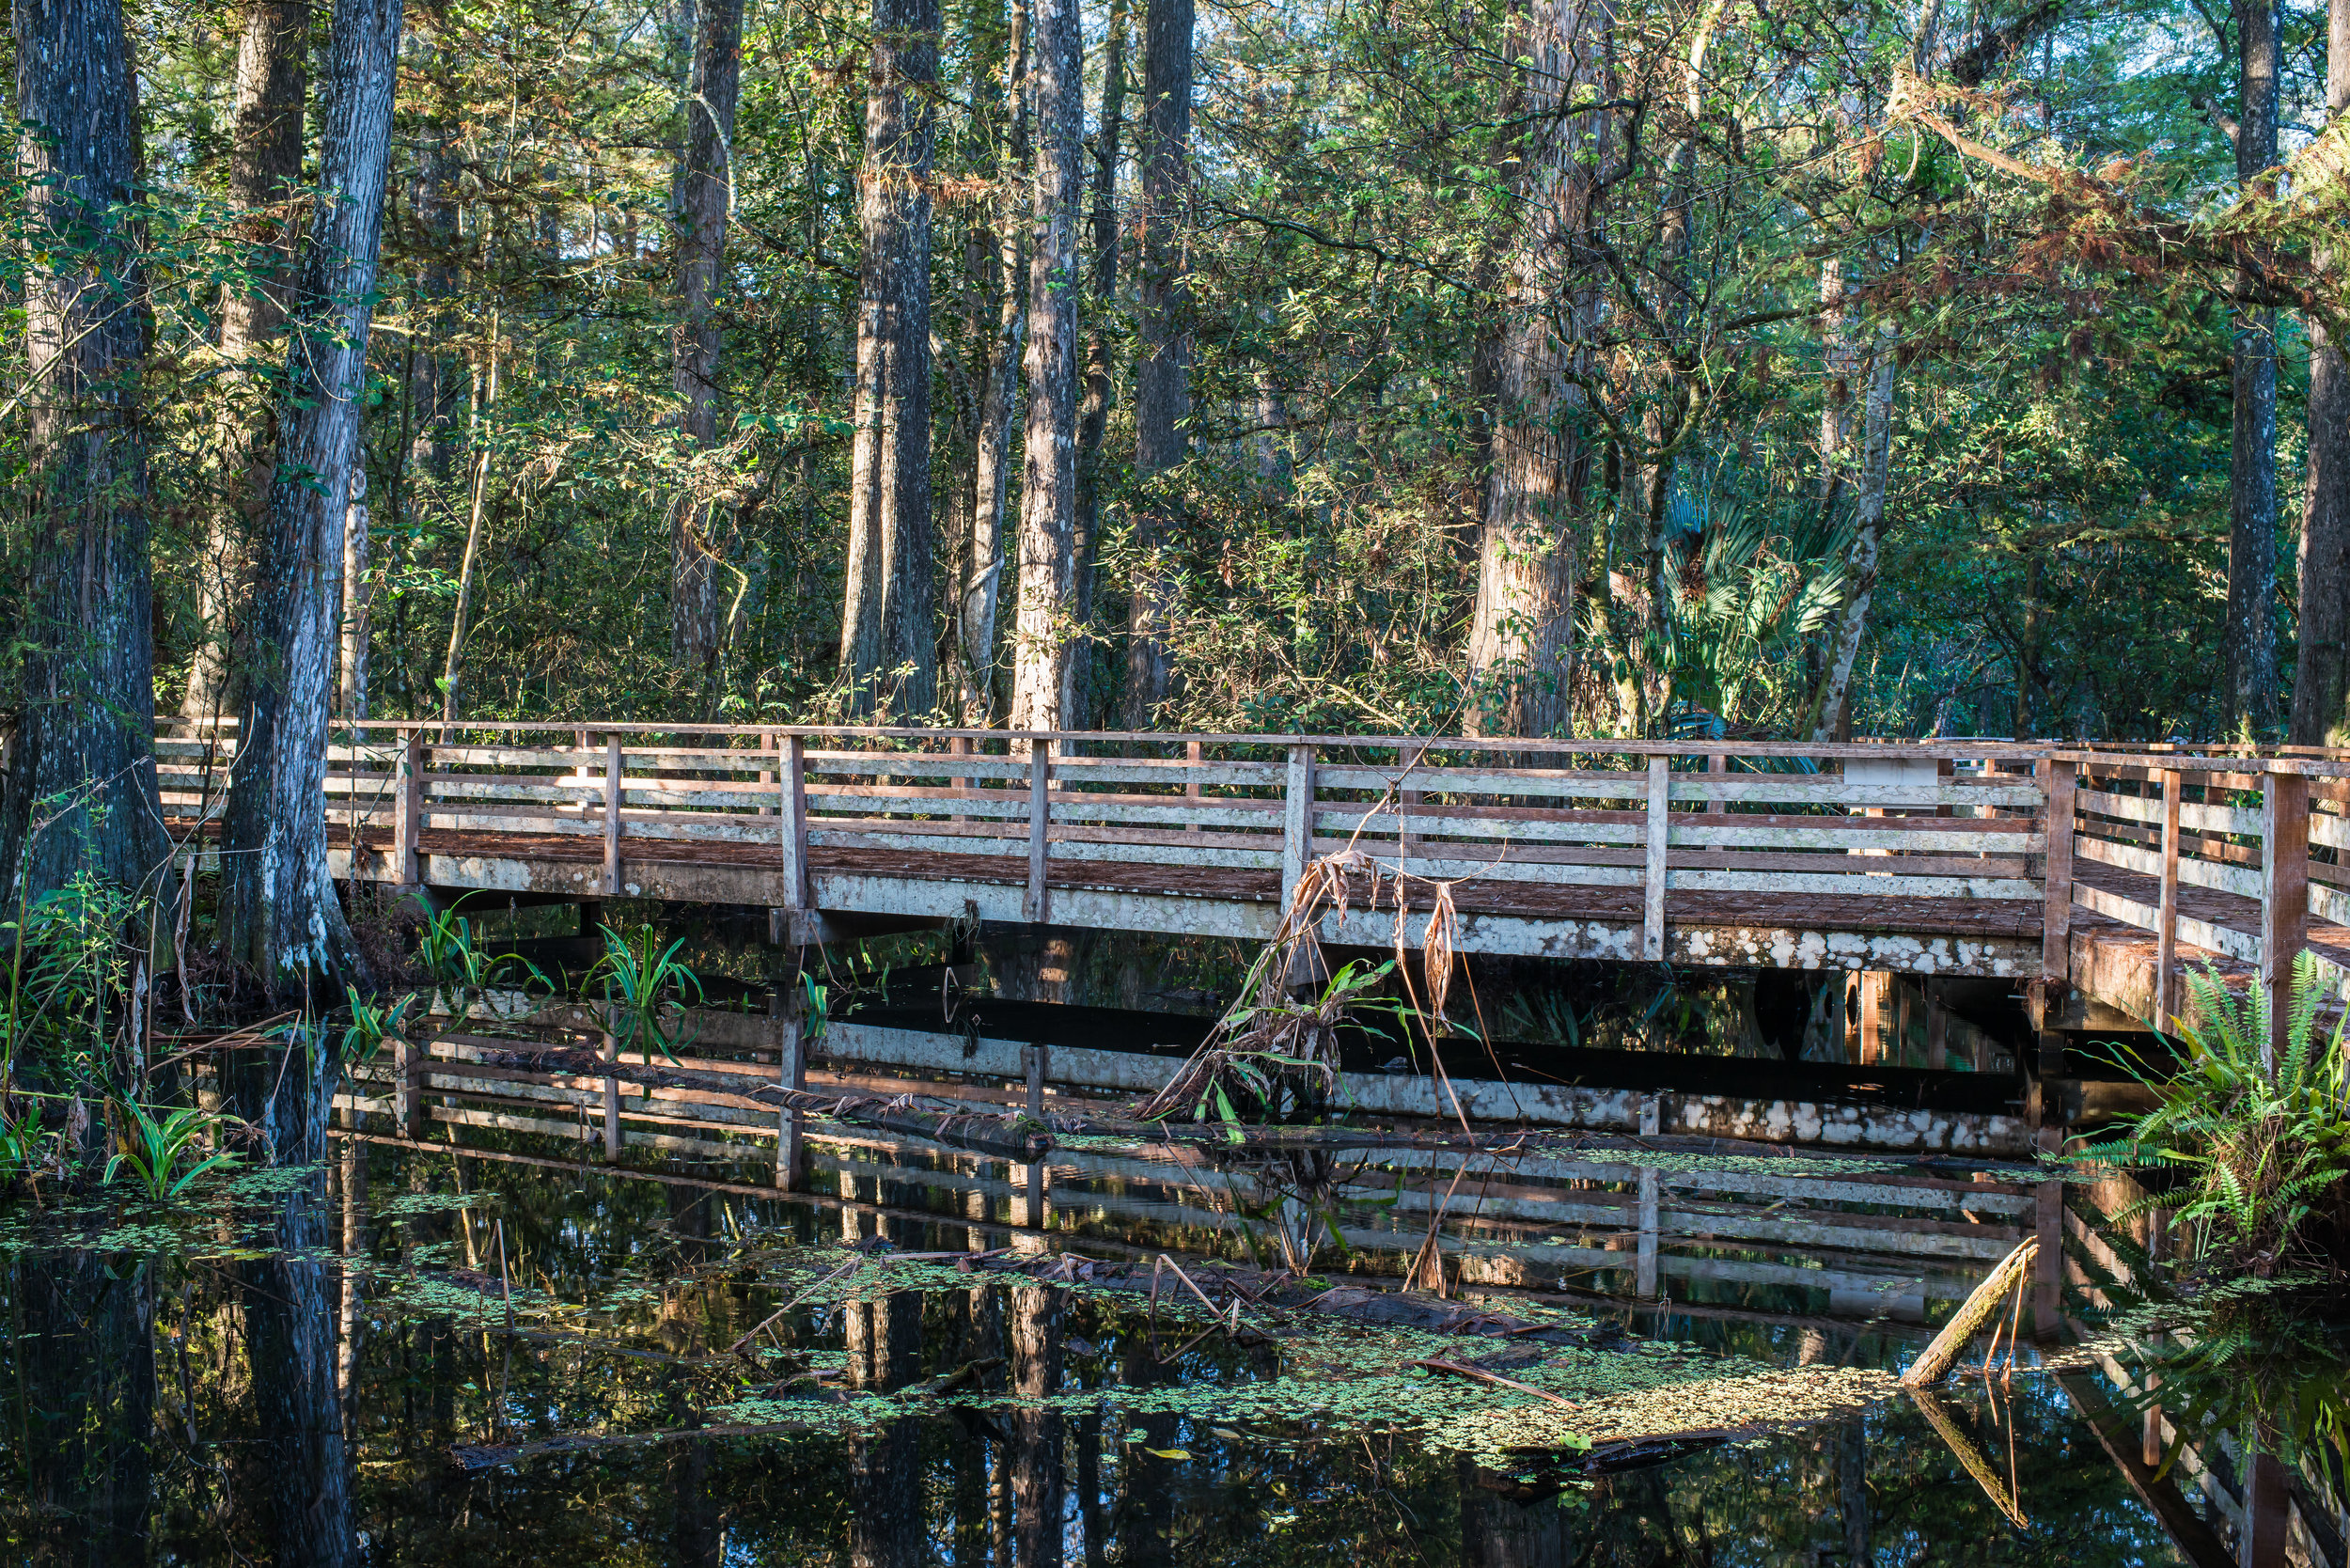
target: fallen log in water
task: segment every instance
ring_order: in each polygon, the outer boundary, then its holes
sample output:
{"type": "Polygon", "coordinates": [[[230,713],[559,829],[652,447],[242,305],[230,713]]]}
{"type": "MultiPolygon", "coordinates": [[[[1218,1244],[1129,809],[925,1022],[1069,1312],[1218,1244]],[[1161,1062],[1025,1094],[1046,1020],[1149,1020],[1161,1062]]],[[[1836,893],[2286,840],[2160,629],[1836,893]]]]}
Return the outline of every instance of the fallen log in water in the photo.
{"type": "Polygon", "coordinates": [[[1945,1375],[1962,1348],[1984,1324],[1995,1318],[2010,1297],[2028,1278],[2037,1253],[2037,1237],[2028,1237],[1975,1289],[1958,1311],[1899,1380],[1903,1388],[1928,1388],[1945,1375]]]}

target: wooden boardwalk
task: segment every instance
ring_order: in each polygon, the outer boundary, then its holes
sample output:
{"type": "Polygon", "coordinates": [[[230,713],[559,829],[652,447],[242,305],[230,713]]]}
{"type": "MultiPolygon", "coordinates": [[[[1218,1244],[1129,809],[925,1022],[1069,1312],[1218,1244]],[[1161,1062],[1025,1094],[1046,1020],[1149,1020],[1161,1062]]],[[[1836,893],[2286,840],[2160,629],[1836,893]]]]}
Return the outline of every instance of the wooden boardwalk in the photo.
{"type": "MultiPolygon", "coordinates": [[[[2350,760],[2340,754],[2205,757],[2138,749],[1977,742],[1821,745],[776,729],[613,725],[442,727],[396,722],[337,737],[324,802],[336,874],[396,885],[586,901],[637,898],[776,910],[778,939],[804,946],[911,922],[972,920],[1247,939],[1268,936],[1310,862],[1340,855],[1349,869],[1347,907],[1322,915],[1324,940],[1378,949],[1418,940],[1441,890],[1457,912],[1460,951],[1543,957],[2009,978],[2144,1018],[2177,1008],[2180,967],[2200,958],[2275,983],[2278,954],[2311,949],[2350,975],[2350,760]]],[[[159,739],[165,801],[187,830],[216,813],[229,745],[199,735],[159,739]]]]}

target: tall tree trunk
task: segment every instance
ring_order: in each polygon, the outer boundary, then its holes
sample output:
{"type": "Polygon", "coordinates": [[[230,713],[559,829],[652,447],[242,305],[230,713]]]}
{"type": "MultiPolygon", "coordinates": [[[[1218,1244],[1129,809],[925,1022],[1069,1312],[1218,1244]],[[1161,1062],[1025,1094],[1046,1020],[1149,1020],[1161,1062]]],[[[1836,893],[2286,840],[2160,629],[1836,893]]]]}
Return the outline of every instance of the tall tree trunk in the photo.
{"type": "MultiPolygon", "coordinates": [[[[732,152],[741,69],[742,0],[699,0],[686,110],[686,136],[676,197],[680,315],[673,336],[673,373],[684,436],[691,447],[705,450],[716,445],[721,342],[715,303],[736,180],[732,152]]],[[[695,498],[691,487],[675,510],[672,541],[672,658],[676,666],[712,678],[727,632],[714,505],[695,498]]]]}
{"type": "Polygon", "coordinates": [[[1173,667],[1165,640],[1176,600],[1177,583],[1167,557],[1181,520],[1167,493],[1167,475],[1186,462],[1190,344],[1183,319],[1187,303],[1186,271],[1179,231],[1180,211],[1188,182],[1193,67],[1194,0],[1146,0],[1145,101],[1140,163],[1142,215],[1136,395],[1137,506],[1135,518],[1136,562],[1130,594],[1126,723],[1136,729],[1147,727],[1171,693],[1173,667]]]}
{"type": "Polygon", "coordinates": [[[1812,699],[1810,734],[1815,743],[1851,738],[1851,682],[1879,574],[1891,442],[1891,413],[1898,369],[1893,334],[1881,331],[1869,356],[1860,404],[1856,471],[1851,477],[1853,536],[1845,562],[1846,576],[1838,615],[1825,654],[1824,674],[1812,699]]]}
{"type": "Polygon", "coordinates": [[[14,640],[20,713],[0,792],[0,876],[8,879],[9,911],[86,870],[131,888],[152,885],[166,857],[152,757],[153,697],[147,458],[140,409],[147,315],[137,234],[127,212],[138,165],[136,104],[118,0],[20,0],[13,9],[20,163],[34,265],[23,279],[29,449],[13,501],[27,522],[30,548],[14,640]]]}
{"type": "Polygon", "coordinates": [[[1090,686],[1095,565],[1098,555],[1102,456],[1113,388],[1107,321],[1115,304],[1120,246],[1116,179],[1123,127],[1128,0],[1110,0],[1103,55],[1103,88],[1095,144],[1090,206],[1093,260],[1089,288],[1092,315],[1087,337],[1077,436],[1076,480],[1077,619],[1086,635],[1072,648],[1072,685],[1077,704],[1064,721],[1081,727],[1090,722],[1086,701],[1090,686]]]}
{"type": "Polygon", "coordinates": [[[338,605],[327,591],[340,566],[342,523],[359,454],[366,353],[384,203],[401,15],[401,0],[336,0],[331,63],[332,94],[325,121],[319,181],[324,192],[304,250],[293,305],[296,335],[280,417],[280,468],[272,488],[270,526],[257,580],[255,655],[247,671],[239,760],[227,804],[222,921],[225,948],[274,995],[333,997],[317,980],[364,972],[327,873],[323,793],[324,758],[338,605]]]}
{"type": "Polygon", "coordinates": [[[338,662],[340,712],[345,723],[355,723],[368,717],[369,695],[368,676],[371,529],[369,510],[366,502],[366,472],[364,464],[353,464],[352,496],[345,517],[341,583],[341,643],[338,662]]]}
{"type": "MultiPolygon", "coordinates": [[[[315,1568],[338,1568],[356,1560],[352,1460],[337,1389],[337,1323],[331,1278],[334,1238],[322,1168],[297,1189],[281,1197],[274,1232],[259,1255],[240,1262],[248,1355],[260,1435],[263,1495],[272,1560],[315,1568]]],[[[310,1087],[318,1098],[314,1125],[323,1130],[332,1076],[310,1087]]],[[[288,1154],[294,1160],[323,1161],[328,1153],[322,1137],[288,1154]]],[[[335,1060],[331,1043],[321,1054],[328,1063],[335,1060]]]]}
{"type": "Polygon", "coordinates": [[[1496,352],[1492,452],[1478,557],[1478,588],[1469,640],[1469,665],[1480,688],[1476,724],[1481,732],[1538,736],[1560,732],[1572,723],[1576,535],[1590,460],[1578,417],[1583,397],[1566,380],[1567,361],[1583,352],[1595,300],[1574,252],[1575,235],[1590,221],[1607,122],[1603,111],[1570,112],[1576,96],[1590,97],[1606,81],[1605,39],[1610,19],[1606,0],[1535,0],[1522,17],[1523,45],[1511,51],[1524,64],[1525,126],[1514,180],[1520,225],[1503,283],[1503,323],[1496,352]]]}
{"type": "MultiPolygon", "coordinates": [[[[2274,720],[2277,668],[2275,598],[2277,557],[2276,418],[2277,373],[2275,310],[2247,306],[2238,309],[2234,333],[2225,700],[2229,729],[2259,731],[2274,720]]],[[[2235,16],[2240,45],[2236,164],[2240,187],[2248,193],[2274,185],[2267,176],[2277,164],[2280,56],[2274,0],[2236,0],[2235,16]]]]}
{"type": "MultiPolygon", "coordinates": [[[[2350,358],[2313,318],[2308,322],[2311,354],[2308,403],[2307,488],[2298,568],[2298,645],[2289,738],[2295,745],[2350,745],[2350,358]]],[[[2326,97],[2332,123],[2340,125],[2350,113],[2350,0],[2330,0],[2326,97]]],[[[2339,246],[2324,260],[2327,271],[2339,276],[2350,264],[2350,250],[2339,246]]]]}
{"type": "Polygon", "coordinates": [[[1077,246],[1083,92],[1081,36],[1077,0],[1036,0],[1031,99],[1036,118],[1033,238],[1029,265],[1022,500],[1018,544],[1018,596],[1014,635],[1011,725],[1020,729],[1061,729],[1073,706],[1071,643],[1080,633],[1073,617],[1076,582],[1075,488],[1075,396],[1079,284],[1077,246]]]}
{"type": "Polygon", "coordinates": [[[210,514],[196,585],[200,636],[180,712],[190,721],[213,720],[233,710],[227,681],[235,640],[249,611],[251,542],[264,528],[276,453],[269,376],[255,372],[283,325],[293,229],[274,208],[292,196],[301,177],[307,88],[308,0],[250,0],[245,9],[236,72],[229,198],[245,217],[243,237],[257,247],[255,287],[224,289],[219,344],[225,406],[215,429],[215,453],[222,466],[222,492],[210,514]]]}
{"type": "Polygon", "coordinates": [[[937,702],[931,495],[931,306],[932,182],[940,16],[938,0],[874,0],[864,162],[859,178],[863,248],[856,350],[855,431],[851,486],[849,552],[840,669],[852,713],[914,717],[928,715],[937,702]]]}
{"type": "Polygon", "coordinates": [[[1003,538],[1011,426],[1017,409],[1027,315],[1025,289],[1027,254],[1027,223],[1014,193],[1026,192],[1029,157],[1028,67],[1031,51],[1030,0],[1012,0],[1006,90],[1010,104],[1009,131],[1003,144],[991,285],[997,315],[984,364],[974,465],[972,524],[957,609],[958,644],[955,655],[963,722],[984,726],[995,716],[996,632],[1004,578],[1003,538]]]}

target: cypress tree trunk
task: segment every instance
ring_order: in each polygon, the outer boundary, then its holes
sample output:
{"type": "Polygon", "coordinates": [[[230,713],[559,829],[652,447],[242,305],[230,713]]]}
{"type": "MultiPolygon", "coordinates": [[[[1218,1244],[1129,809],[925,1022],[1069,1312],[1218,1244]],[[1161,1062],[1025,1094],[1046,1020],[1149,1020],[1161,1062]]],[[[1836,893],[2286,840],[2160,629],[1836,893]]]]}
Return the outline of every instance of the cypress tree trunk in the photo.
{"type": "MultiPolygon", "coordinates": [[[[676,197],[681,318],[673,337],[673,377],[686,441],[704,450],[717,445],[717,396],[722,350],[714,302],[735,185],[732,148],[741,68],[742,0],[701,0],[697,14],[684,151],[676,197]]],[[[727,575],[720,568],[713,507],[690,496],[677,507],[672,536],[672,655],[675,666],[711,676],[723,645],[727,575]]]]}
{"type": "Polygon", "coordinates": [[[1026,376],[1028,403],[1025,430],[1011,722],[1018,729],[1060,729],[1073,707],[1071,643],[1079,631],[1074,620],[1076,578],[1075,489],[1075,397],[1079,286],[1077,236],[1083,93],[1081,38],[1077,0],[1039,0],[1034,11],[1033,101],[1036,122],[1034,242],[1029,265],[1026,376]]]}
{"type": "Polygon", "coordinates": [[[875,0],[859,211],[863,244],[856,350],[856,423],[851,484],[849,555],[840,667],[852,713],[926,716],[937,702],[931,503],[931,260],[934,112],[940,15],[937,0],[875,0]]]}
{"type": "MultiPolygon", "coordinates": [[[[2276,418],[2276,311],[2244,306],[2237,313],[2234,334],[2228,607],[2225,632],[2227,722],[2232,729],[2248,727],[2257,732],[2274,720],[2277,659],[2274,605],[2277,558],[2276,418]]],[[[2264,177],[2277,165],[2280,57],[2274,0],[2236,0],[2235,12],[2241,49],[2236,160],[2240,187],[2248,193],[2274,184],[2264,177]]]]}
{"type": "Polygon", "coordinates": [[[1145,111],[1140,158],[1143,212],[1137,325],[1140,348],[1136,372],[1136,473],[1140,494],[1135,520],[1137,561],[1130,595],[1126,723],[1136,729],[1147,727],[1171,692],[1172,665],[1165,640],[1178,588],[1168,556],[1181,519],[1157,480],[1187,459],[1187,436],[1181,424],[1189,416],[1189,337],[1183,321],[1188,296],[1177,224],[1189,176],[1188,157],[1193,78],[1194,0],[1146,0],[1145,111]]]}
{"type": "Polygon", "coordinates": [[[166,857],[152,757],[153,687],[148,474],[141,405],[147,318],[136,233],[119,207],[132,199],[138,161],[135,100],[118,0],[18,0],[14,22],[20,171],[26,177],[28,236],[37,262],[24,275],[27,443],[24,476],[12,500],[25,519],[30,545],[15,627],[19,716],[0,800],[0,870],[12,895],[36,899],[85,870],[134,889],[161,873],[166,857]]]}
{"type": "MultiPolygon", "coordinates": [[[[2296,745],[2350,745],[2350,360],[2315,320],[2309,321],[2311,355],[2308,409],[2307,492],[2298,568],[2298,645],[2289,738],[2296,745]]],[[[2330,0],[2326,99],[2333,123],[2350,112],[2350,0],[2330,0]]],[[[2338,275],[2350,262],[2350,253],[2339,247],[2326,260],[2326,270],[2338,275]]]]}
{"type": "MultiPolygon", "coordinates": [[[[266,1251],[239,1264],[254,1399],[259,1421],[263,1497],[274,1560],[314,1568],[341,1568],[356,1560],[352,1459],[337,1388],[337,1314],[332,1295],[337,1266],[322,1260],[332,1255],[334,1236],[321,1169],[298,1189],[277,1200],[280,1207],[266,1251]]],[[[322,1137],[290,1156],[322,1161],[327,1153],[322,1137]]],[[[322,1131],[326,1118],[321,1105],[314,1125],[322,1131]]]]}
{"type": "Polygon", "coordinates": [[[1013,193],[1025,187],[1029,153],[1027,81],[1030,42],[1028,0],[1012,0],[1006,89],[1010,102],[1010,124],[1002,153],[1003,180],[991,282],[997,316],[984,365],[973,474],[973,516],[963,580],[958,586],[956,669],[963,721],[967,725],[990,724],[995,713],[996,631],[1003,587],[1003,530],[1011,424],[1016,411],[1027,317],[1025,294],[1027,245],[1025,221],[1013,193]]]}
{"type": "Polygon", "coordinates": [[[294,301],[296,334],[280,419],[280,462],[256,591],[256,647],[247,671],[239,761],[228,798],[222,917],[224,945],[274,996],[333,998],[332,977],[364,974],[326,870],[322,777],[339,604],[332,589],[340,573],[341,528],[359,456],[364,373],[391,138],[401,0],[336,0],[329,102],[321,160],[321,200],[304,250],[294,301]]]}
{"type": "MultiPolygon", "coordinates": [[[[1123,126],[1128,0],[1111,0],[1103,54],[1103,86],[1095,145],[1089,214],[1094,252],[1088,292],[1094,311],[1087,336],[1077,436],[1076,478],[1077,621],[1089,634],[1094,622],[1095,562],[1098,555],[1102,456],[1113,388],[1106,321],[1115,304],[1120,247],[1117,202],[1117,177],[1123,126]]],[[[1074,726],[1089,725],[1093,638],[1089,635],[1073,646],[1071,684],[1077,703],[1064,720],[1074,726]]]]}
{"type": "Polygon", "coordinates": [[[290,197],[301,180],[307,85],[308,0],[250,0],[245,11],[237,64],[230,179],[230,199],[246,217],[242,237],[258,248],[257,288],[228,288],[223,292],[219,346],[225,402],[214,438],[223,481],[196,575],[201,635],[180,710],[184,718],[201,723],[233,711],[233,694],[227,688],[234,644],[250,606],[251,541],[264,530],[275,462],[274,418],[267,375],[255,373],[284,324],[293,229],[269,209],[290,197]]]}
{"type": "Polygon", "coordinates": [[[1470,667],[1483,691],[1476,721],[1482,732],[1538,736],[1560,731],[1571,723],[1576,536],[1590,457],[1576,419],[1582,401],[1562,372],[1588,335],[1594,296],[1572,255],[1572,238],[1590,219],[1606,127],[1604,113],[1567,111],[1579,89],[1587,96],[1605,82],[1605,0],[1537,0],[1525,16],[1523,43],[1512,55],[1531,62],[1525,69],[1526,117],[1515,180],[1522,216],[1503,286],[1503,323],[1496,351],[1492,460],[1480,540],[1477,595],[1468,648],[1470,667]]]}

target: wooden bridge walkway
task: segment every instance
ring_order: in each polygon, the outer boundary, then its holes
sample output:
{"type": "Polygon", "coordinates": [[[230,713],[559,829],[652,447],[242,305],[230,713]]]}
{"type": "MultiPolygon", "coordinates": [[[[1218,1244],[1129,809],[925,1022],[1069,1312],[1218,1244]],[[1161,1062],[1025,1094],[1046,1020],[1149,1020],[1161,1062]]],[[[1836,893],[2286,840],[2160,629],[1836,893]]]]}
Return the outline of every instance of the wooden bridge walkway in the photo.
{"type": "MultiPolygon", "coordinates": [[[[1420,938],[1441,883],[1459,915],[1456,948],[1469,953],[2013,978],[2142,1019],[2178,1009],[2181,965],[2200,959],[2273,983],[2305,946],[2350,976],[2350,753],[2189,755],[2156,748],[1977,742],[1814,745],[734,728],[384,723],[336,737],[324,800],[336,874],[397,885],[575,900],[637,898],[774,909],[778,939],[804,946],[911,922],[966,919],[1246,939],[1268,936],[1311,860],[1349,855],[1349,907],[1323,916],[1325,941],[1374,949],[1420,938]]],[[[216,814],[234,746],[221,737],[170,732],[158,740],[165,803],[191,841],[216,814]]]]}

